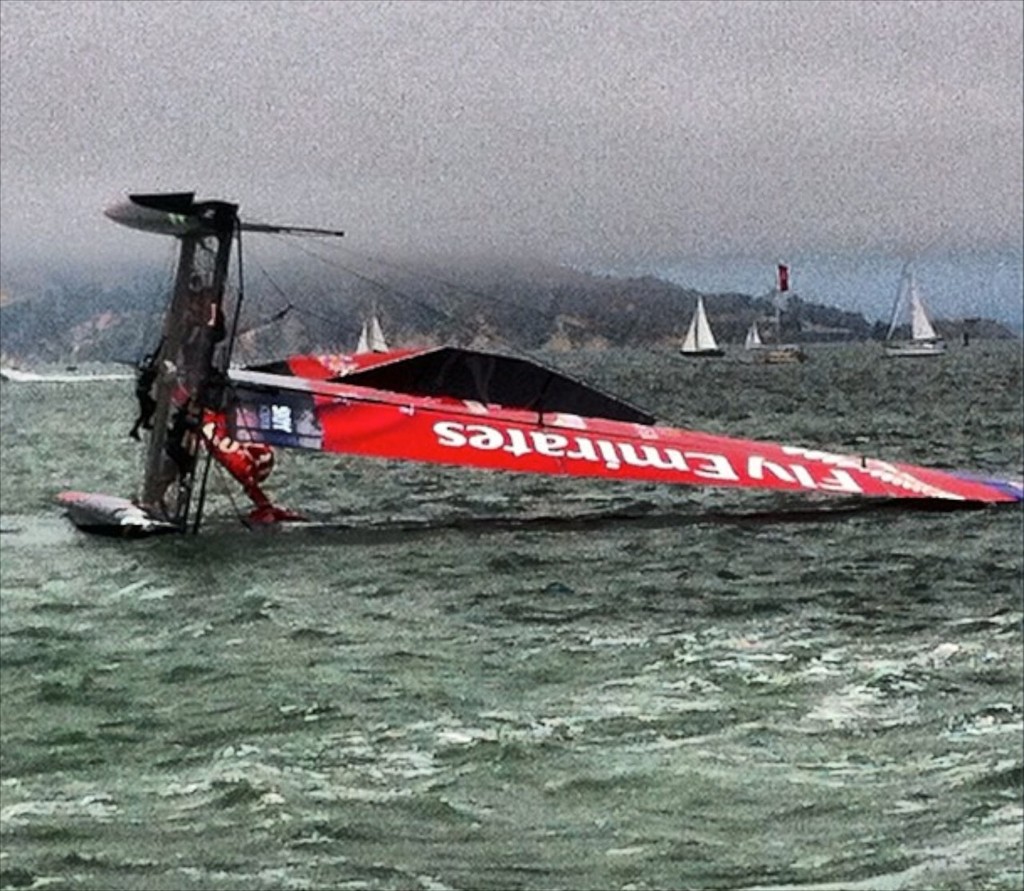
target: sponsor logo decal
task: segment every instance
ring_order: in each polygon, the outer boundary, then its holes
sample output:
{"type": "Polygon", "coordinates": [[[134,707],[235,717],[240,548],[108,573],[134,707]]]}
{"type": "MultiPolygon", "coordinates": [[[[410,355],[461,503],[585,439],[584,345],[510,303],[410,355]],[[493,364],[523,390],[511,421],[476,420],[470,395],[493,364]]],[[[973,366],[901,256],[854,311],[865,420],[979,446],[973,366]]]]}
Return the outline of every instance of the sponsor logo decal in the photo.
{"type": "Polygon", "coordinates": [[[807,454],[801,457],[812,458],[816,463],[809,466],[799,461],[783,463],[772,461],[757,453],[746,456],[741,463],[721,453],[563,433],[439,420],[433,427],[439,446],[456,449],[466,448],[486,452],[502,451],[518,458],[530,455],[598,465],[611,472],[634,468],[662,471],[697,480],[724,484],[771,480],[793,487],[840,493],[859,494],[864,491],[849,470],[860,469],[856,461],[847,461],[847,466],[807,454]]]}

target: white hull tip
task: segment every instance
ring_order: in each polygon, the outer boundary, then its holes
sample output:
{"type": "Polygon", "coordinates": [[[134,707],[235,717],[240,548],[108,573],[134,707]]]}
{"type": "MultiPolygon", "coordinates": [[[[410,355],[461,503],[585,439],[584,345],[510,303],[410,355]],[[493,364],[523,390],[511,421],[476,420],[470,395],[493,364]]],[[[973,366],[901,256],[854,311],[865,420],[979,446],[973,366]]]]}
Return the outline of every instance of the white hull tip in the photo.
{"type": "Polygon", "coordinates": [[[64,505],[69,517],[76,527],[88,533],[118,537],[138,537],[182,531],[179,526],[153,514],[128,499],[104,494],[67,491],[59,494],[57,500],[64,505]]]}

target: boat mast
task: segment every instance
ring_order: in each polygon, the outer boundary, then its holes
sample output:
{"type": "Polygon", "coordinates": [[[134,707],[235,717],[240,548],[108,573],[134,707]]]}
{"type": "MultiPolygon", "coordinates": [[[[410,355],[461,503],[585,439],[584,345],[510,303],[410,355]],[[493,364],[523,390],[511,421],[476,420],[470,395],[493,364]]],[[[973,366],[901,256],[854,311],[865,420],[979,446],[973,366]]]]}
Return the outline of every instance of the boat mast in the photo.
{"type": "Polygon", "coordinates": [[[781,345],[783,341],[781,323],[783,305],[788,302],[789,280],[789,268],[787,264],[778,261],[777,266],[777,281],[773,300],[775,312],[774,318],[775,328],[775,339],[777,344],[781,345]]]}
{"type": "Polygon", "coordinates": [[[157,407],[154,414],[152,434],[149,441],[140,501],[142,506],[184,528],[187,522],[193,487],[203,410],[210,399],[209,384],[214,375],[216,348],[225,338],[224,293],[232,242],[237,224],[236,206],[216,201],[217,206],[208,226],[179,236],[180,246],[178,266],[171,302],[164,321],[162,345],[156,359],[158,363],[154,397],[157,407]]]}

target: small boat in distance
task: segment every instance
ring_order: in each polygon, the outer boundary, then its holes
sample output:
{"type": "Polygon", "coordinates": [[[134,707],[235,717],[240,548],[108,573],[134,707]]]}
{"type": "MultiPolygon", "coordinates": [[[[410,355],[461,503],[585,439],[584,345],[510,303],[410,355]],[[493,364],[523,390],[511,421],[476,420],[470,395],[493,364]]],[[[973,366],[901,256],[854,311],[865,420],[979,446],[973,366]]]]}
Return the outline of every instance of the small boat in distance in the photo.
{"type": "Polygon", "coordinates": [[[946,350],[946,342],[936,332],[918,288],[912,267],[908,262],[904,268],[897,291],[890,324],[884,346],[884,354],[888,357],[925,357],[942,355],[946,350]],[[907,310],[910,314],[910,340],[893,339],[907,310]]]}
{"type": "Polygon", "coordinates": [[[707,317],[702,296],[698,295],[696,309],[683,342],[681,349],[683,355],[699,358],[705,358],[720,357],[724,355],[724,350],[718,346],[707,317]]]}
{"type": "Polygon", "coordinates": [[[356,350],[356,354],[387,352],[389,348],[383,334],[377,315],[373,314],[368,321],[363,324],[356,350]]]}
{"type": "Polygon", "coordinates": [[[807,360],[807,355],[798,344],[788,344],[779,342],[781,338],[781,311],[786,301],[789,288],[789,267],[781,262],[777,267],[777,286],[770,296],[775,307],[775,319],[774,328],[776,341],[765,343],[761,338],[756,319],[752,322],[745,341],[745,347],[750,353],[755,363],[762,364],[792,364],[801,363],[807,360]]]}

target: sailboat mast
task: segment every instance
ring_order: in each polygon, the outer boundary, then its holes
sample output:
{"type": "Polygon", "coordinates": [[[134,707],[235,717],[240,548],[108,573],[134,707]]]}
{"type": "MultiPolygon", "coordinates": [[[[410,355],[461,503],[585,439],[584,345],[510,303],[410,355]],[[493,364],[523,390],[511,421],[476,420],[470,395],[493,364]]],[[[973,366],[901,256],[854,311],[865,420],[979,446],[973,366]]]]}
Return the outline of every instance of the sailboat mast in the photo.
{"type": "Polygon", "coordinates": [[[775,312],[775,335],[776,343],[781,344],[783,339],[782,334],[781,319],[782,307],[788,301],[789,281],[789,268],[786,263],[778,262],[777,267],[777,283],[773,301],[775,312]]]}

